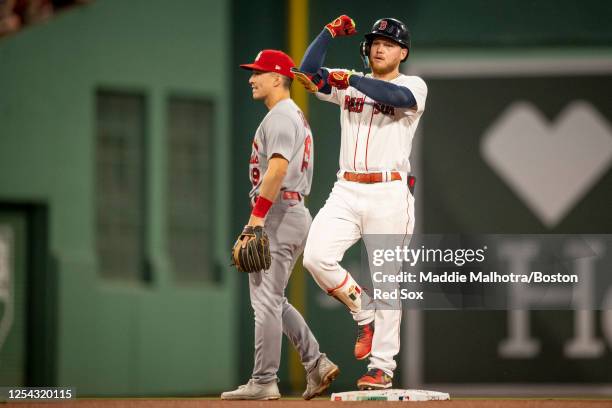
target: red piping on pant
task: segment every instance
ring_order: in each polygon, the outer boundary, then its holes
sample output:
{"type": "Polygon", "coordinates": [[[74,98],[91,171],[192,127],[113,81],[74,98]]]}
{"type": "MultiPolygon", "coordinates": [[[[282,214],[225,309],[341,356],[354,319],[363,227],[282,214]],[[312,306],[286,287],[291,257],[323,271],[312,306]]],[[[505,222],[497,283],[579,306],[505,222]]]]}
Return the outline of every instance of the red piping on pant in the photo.
{"type": "Polygon", "coordinates": [[[349,273],[347,272],[345,277],[341,284],[335,288],[329,289],[327,290],[328,294],[330,294],[334,292],[336,290],[340,288],[345,285],[345,284],[348,280],[349,276],[349,273]]]}

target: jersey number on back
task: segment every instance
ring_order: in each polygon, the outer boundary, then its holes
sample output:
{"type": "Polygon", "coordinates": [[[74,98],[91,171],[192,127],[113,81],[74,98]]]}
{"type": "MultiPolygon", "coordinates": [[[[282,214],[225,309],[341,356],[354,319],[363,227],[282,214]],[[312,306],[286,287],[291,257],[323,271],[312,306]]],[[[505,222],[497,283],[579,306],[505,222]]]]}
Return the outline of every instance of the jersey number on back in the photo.
{"type": "Polygon", "coordinates": [[[305,139],[304,144],[304,150],[303,159],[301,167],[301,171],[304,172],[308,167],[310,161],[312,140],[310,133],[305,139]]]}

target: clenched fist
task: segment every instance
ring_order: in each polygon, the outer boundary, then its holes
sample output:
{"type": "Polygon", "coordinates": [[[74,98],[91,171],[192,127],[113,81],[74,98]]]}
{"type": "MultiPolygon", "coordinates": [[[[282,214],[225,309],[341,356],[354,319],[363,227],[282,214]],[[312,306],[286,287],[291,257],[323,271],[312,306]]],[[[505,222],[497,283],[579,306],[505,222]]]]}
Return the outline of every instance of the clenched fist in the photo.
{"type": "Polygon", "coordinates": [[[332,37],[343,36],[348,36],[353,35],[357,32],[355,22],[349,16],[345,15],[341,15],[331,22],[326,25],[325,27],[330,33],[332,37]]]}
{"type": "Polygon", "coordinates": [[[350,86],[349,81],[351,76],[354,72],[339,70],[341,71],[334,71],[330,72],[327,79],[327,83],[331,86],[341,90],[348,88],[350,86]]]}

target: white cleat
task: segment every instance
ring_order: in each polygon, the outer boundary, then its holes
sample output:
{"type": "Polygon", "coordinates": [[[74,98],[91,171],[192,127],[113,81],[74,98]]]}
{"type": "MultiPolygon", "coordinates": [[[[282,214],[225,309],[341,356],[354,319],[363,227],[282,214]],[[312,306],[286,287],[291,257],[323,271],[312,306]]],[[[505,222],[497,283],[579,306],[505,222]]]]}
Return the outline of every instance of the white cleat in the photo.
{"type": "Polygon", "coordinates": [[[276,380],[266,384],[258,384],[252,379],[250,379],[247,384],[241,385],[235,390],[221,393],[221,400],[276,400],[281,397],[276,380]]]}

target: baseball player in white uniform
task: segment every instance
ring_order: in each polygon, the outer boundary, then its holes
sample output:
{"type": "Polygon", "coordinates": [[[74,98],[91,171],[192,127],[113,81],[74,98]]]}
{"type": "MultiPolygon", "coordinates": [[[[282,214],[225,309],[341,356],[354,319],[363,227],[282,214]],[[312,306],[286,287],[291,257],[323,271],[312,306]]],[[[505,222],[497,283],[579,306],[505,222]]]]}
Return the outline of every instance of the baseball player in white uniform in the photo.
{"type": "Polygon", "coordinates": [[[301,315],[288,301],[284,294],[293,266],[304,248],[306,238],[312,219],[308,209],[304,206],[304,197],[309,194],[312,180],[314,147],[310,127],[303,114],[290,97],[290,88],[293,75],[289,70],[295,65],[289,56],[278,50],[262,50],[253,63],[240,65],[245,69],[253,71],[249,81],[254,99],[263,101],[269,111],[258,128],[253,139],[249,170],[252,187],[250,197],[253,208],[248,224],[254,227],[263,226],[269,238],[272,261],[269,270],[249,274],[250,299],[255,315],[255,339],[254,364],[252,376],[248,383],[221,395],[221,399],[238,400],[267,400],[280,398],[277,373],[280,364],[282,336],[283,332],[296,348],[307,373],[307,388],[303,394],[303,399],[310,399],[324,392],[339,372],[338,367],[319,351],[319,344],[301,315]]]}
{"type": "Polygon", "coordinates": [[[372,300],[360,287],[351,274],[339,264],[345,252],[365,234],[401,234],[406,237],[414,231],[414,200],[408,185],[411,173],[409,158],[413,138],[425,106],[427,91],[426,83],[420,77],[403,75],[399,71],[400,63],[408,58],[410,43],[410,32],[400,20],[386,17],[377,21],[360,46],[362,56],[372,72],[366,75],[344,70],[322,68],[328,44],[335,37],[355,34],[355,24],[350,17],[343,15],[328,24],[307,49],[300,70],[307,73],[319,99],[340,105],[341,139],[338,178],[328,199],[313,221],[307,240],[304,255],[304,264],[321,288],[347,306],[358,325],[358,336],[354,352],[357,359],[369,359],[368,372],[356,381],[360,389],[390,389],[396,363],[393,357],[399,352],[401,306],[389,311],[366,307],[372,300]]]}

